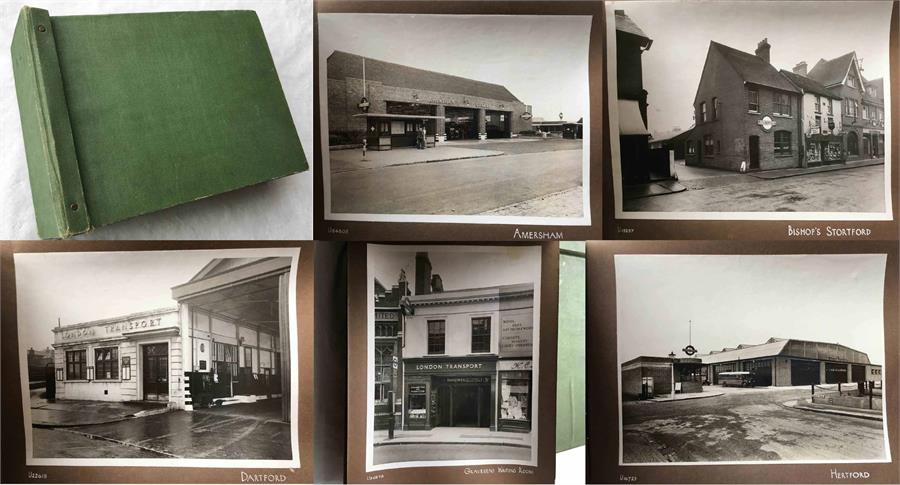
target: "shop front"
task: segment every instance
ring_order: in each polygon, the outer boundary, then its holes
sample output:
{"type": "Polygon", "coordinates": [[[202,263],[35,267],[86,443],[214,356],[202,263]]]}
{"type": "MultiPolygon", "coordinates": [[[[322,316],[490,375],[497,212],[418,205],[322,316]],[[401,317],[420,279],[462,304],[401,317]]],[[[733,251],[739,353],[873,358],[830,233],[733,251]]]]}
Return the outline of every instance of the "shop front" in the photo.
{"type": "Polygon", "coordinates": [[[433,359],[427,358],[416,358],[404,359],[404,429],[431,429],[435,427],[483,427],[497,430],[496,416],[497,356],[433,359]]]}
{"type": "Polygon", "coordinates": [[[442,117],[429,115],[395,114],[366,113],[353,116],[366,119],[366,148],[370,150],[389,150],[396,148],[416,147],[419,139],[419,134],[424,128],[425,148],[434,148],[435,142],[436,121],[444,119],[442,117]]]}
{"type": "Polygon", "coordinates": [[[498,429],[502,431],[516,431],[527,432],[531,431],[532,418],[531,414],[532,406],[531,402],[532,392],[532,360],[506,360],[498,362],[498,379],[500,383],[500,395],[498,429]]]}
{"type": "Polygon", "coordinates": [[[825,164],[843,163],[845,160],[843,142],[843,138],[841,135],[825,134],[811,134],[806,137],[806,156],[807,166],[815,166],[825,164]]]}

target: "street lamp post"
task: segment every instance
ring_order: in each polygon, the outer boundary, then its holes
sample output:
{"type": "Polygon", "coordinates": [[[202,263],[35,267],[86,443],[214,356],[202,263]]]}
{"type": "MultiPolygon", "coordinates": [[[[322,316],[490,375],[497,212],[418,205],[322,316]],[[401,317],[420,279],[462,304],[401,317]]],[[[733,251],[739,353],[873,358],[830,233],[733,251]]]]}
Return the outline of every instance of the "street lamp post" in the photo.
{"type": "Polygon", "coordinates": [[[675,399],[675,379],[674,366],[676,355],[674,352],[670,352],[669,356],[671,360],[671,391],[670,393],[672,401],[675,399]]]}

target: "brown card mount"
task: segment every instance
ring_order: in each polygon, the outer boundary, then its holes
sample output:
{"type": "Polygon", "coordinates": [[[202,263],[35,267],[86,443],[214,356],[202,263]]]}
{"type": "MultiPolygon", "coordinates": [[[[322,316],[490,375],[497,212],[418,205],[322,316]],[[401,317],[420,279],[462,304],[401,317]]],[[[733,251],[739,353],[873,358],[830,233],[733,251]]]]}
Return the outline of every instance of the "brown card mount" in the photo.
{"type": "Polygon", "coordinates": [[[588,309],[587,345],[597,358],[588,361],[588,483],[835,483],[847,481],[896,484],[900,402],[897,383],[900,352],[897,243],[885,242],[709,242],[589,242],[587,275],[588,309]]]}
{"type": "Polygon", "coordinates": [[[314,453],[314,329],[313,320],[315,243],[309,242],[117,242],[55,241],[2,243],[2,248],[3,426],[7,438],[2,442],[3,482],[45,481],[51,483],[217,483],[267,480],[312,484],[319,460],[314,453]],[[59,322],[39,316],[48,309],[60,310],[59,322]],[[204,440],[204,420],[218,436],[204,440]],[[270,300],[278,304],[259,306],[253,300],[270,300]],[[160,309],[151,303],[173,301],[160,309]],[[19,322],[28,317],[30,324],[24,328],[19,322]],[[134,310],[120,311],[133,303],[134,310]],[[235,433],[246,435],[237,442],[235,433]]]}
{"type": "Polygon", "coordinates": [[[603,142],[601,88],[602,4],[587,2],[488,2],[325,1],[316,3],[314,74],[317,78],[314,102],[316,157],[314,233],[318,240],[447,241],[583,240],[600,238],[600,148],[603,142]],[[519,59],[504,51],[495,53],[511,73],[519,65],[522,79],[491,79],[491,73],[468,72],[488,42],[478,45],[470,34],[464,45],[442,47],[438,58],[430,53],[438,47],[429,44],[422,55],[411,58],[400,45],[388,50],[377,44],[356,42],[360,35],[378,43],[392,42],[390,35],[375,38],[367,34],[331,35],[334,24],[364,21],[361,28],[404,29],[403,19],[420,29],[423,22],[435,23],[435,28],[450,28],[449,23],[483,36],[501,27],[520,35],[531,30],[530,24],[543,16],[546,30],[559,23],[545,61],[575,63],[588,79],[574,83],[558,77],[574,69],[536,68],[537,59],[519,59]],[[555,74],[546,86],[522,88],[522,81],[538,72],[555,74]],[[576,95],[545,100],[550,92],[558,93],[561,88],[576,95]],[[585,91],[585,105],[571,105],[571,99],[585,91]],[[565,50],[565,41],[586,43],[565,50]],[[404,148],[421,142],[425,149],[404,148]]]}
{"type": "Polygon", "coordinates": [[[557,243],[505,245],[494,244],[352,244],[348,248],[348,267],[369,269],[351,272],[348,281],[348,364],[347,479],[349,483],[553,483],[555,473],[556,355],[559,257],[557,243]],[[380,395],[382,383],[396,399],[394,430],[391,434],[389,406],[369,399],[380,395]],[[391,373],[391,356],[395,357],[395,376],[386,381],[379,377],[391,373]],[[478,272],[478,268],[504,266],[500,272],[478,272]],[[388,355],[386,368],[379,365],[379,356],[388,355]],[[389,325],[399,325],[402,331],[392,334],[389,325]]]}
{"type": "MultiPolygon", "coordinates": [[[[843,25],[842,34],[831,35],[815,29],[798,32],[759,22],[758,45],[734,37],[734,23],[745,20],[743,5],[731,3],[701,9],[695,4],[655,4],[651,2],[610,2],[606,3],[603,110],[609,132],[603,147],[603,239],[666,240],[896,240],[900,231],[900,127],[900,48],[897,43],[900,8],[896,2],[872,3],[862,12],[858,5],[842,1],[823,5],[816,15],[843,25]],[[694,81],[670,79],[684,86],[676,97],[674,84],[661,89],[662,61],[680,56],[679,69],[691,71],[694,81]],[[697,24],[702,41],[681,38],[672,19],[681,16],[697,24]],[[842,85],[841,76],[863,65],[861,73],[842,85]],[[816,45],[814,54],[805,54],[805,46],[816,45]],[[785,55],[797,55],[797,59],[785,62],[785,55]],[[853,36],[853,28],[866,35],[853,36]]],[[[770,4],[749,14],[806,19],[801,4],[770,4]]]]}

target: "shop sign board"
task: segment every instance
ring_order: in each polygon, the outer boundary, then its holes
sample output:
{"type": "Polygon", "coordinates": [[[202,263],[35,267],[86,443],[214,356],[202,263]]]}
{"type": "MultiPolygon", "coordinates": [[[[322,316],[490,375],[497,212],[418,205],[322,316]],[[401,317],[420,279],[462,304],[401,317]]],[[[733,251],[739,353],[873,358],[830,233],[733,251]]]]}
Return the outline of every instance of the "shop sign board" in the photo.
{"type": "Polygon", "coordinates": [[[533,335],[532,313],[522,313],[516,314],[509,312],[501,312],[501,326],[499,348],[499,353],[501,357],[519,357],[532,355],[533,335]]]}

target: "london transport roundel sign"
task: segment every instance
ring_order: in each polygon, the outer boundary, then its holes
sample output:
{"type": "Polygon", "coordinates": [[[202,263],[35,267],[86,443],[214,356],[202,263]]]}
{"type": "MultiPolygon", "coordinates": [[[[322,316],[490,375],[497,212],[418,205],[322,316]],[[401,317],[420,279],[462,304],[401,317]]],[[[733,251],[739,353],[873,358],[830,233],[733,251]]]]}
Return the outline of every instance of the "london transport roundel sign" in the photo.
{"type": "Polygon", "coordinates": [[[696,348],[691,345],[689,345],[683,349],[683,352],[689,356],[691,356],[697,353],[697,352],[696,348]]]}
{"type": "Polygon", "coordinates": [[[756,123],[766,132],[770,131],[776,124],[776,123],[770,116],[766,115],[760,120],[756,123]]]}
{"type": "Polygon", "coordinates": [[[529,112],[524,112],[521,116],[522,119],[527,121],[528,120],[532,119],[532,114],[529,112]]]}

